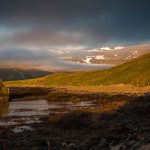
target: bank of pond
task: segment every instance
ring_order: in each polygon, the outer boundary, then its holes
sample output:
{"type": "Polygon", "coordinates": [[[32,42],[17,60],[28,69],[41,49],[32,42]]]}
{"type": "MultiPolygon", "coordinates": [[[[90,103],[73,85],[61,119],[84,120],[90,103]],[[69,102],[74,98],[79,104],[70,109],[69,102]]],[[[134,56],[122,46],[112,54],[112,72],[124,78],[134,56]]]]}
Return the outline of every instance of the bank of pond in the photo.
{"type": "Polygon", "coordinates": [[[0,104],[7,103],[8,103],[9,95],[9,89],[8,88],[4,86],[4,85],[0,80],[0,104]]]}

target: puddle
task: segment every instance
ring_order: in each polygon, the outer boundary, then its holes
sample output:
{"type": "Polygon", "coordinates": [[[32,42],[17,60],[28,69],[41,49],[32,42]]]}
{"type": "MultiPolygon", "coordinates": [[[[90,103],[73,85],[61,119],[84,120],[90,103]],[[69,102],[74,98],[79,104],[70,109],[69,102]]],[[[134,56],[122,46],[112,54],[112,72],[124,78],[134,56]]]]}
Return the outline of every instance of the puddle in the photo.
{"type": "MultiPolygon", "coordinates": [[[[82,107],[80,108],[85,108],[94,106],[94,104],[91,104],[93,103],[88,101],[76,103],[70,102],[50,102],[46,100],[31,100],[29,101],[17,101],[9,102],[9,104],[6,110],[6,106],[5,108],[5,112],[1,112],[1,116],[20,116],[24,117],[25,116],[46,116],[50,114],[51,113],[63,113],[62,109],[65,113],[67,109],[68,110],[71,110],[69,111],[82,107]]],[[[2,105],[0,108],[3,107],[2,105]]]]}

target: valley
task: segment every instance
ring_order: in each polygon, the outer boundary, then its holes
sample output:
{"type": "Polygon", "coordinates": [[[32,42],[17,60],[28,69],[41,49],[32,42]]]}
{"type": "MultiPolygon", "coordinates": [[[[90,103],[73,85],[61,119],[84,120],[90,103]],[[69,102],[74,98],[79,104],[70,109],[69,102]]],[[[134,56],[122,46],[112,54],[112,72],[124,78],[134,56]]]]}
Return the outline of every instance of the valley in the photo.
{"type": "Polygon", "coordinates": [[[2,0],[0,4],[0,150],[150,150],[150,7],[150,0],[2,0]]]}
{"type": "Polygon", "coordinates": [[[149,108],[150,104],[150,96],[149,69],[146,70],[150,64],[150,54],[148,53],[125,63],[111,68],[98,71],[88,71],[68,73],[57,73],[34,79],[2,82],[4,87],[9,89],[9,102],[0,105],[0,149],[10,149],[14,150],[27,148],[26,149],[70,150],[91,150],[89,149],[96,150],[100,149],[105,150],[129,150],[136,150],[148,149],[150,140],[149,136],[150,132],[149,128],[150,120],[149,108]]]}

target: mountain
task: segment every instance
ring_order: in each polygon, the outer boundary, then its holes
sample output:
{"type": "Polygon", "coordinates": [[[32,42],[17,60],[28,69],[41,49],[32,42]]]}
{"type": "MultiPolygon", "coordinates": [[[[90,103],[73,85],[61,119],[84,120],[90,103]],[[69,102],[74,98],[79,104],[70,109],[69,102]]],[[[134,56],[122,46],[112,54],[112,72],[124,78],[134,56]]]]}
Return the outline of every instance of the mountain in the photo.
{"type": "Polygon", "coordinates": [[[19,57],[17,53],[17,55],[12,54],[12,51],[8,50],[8,52],[4,50],[1,50],[0,57],[0,68],[14,68],[27,70],[34,69],[39,70],[43,70],[55,72],[61,72],[90,70],[94,70],[103,69],[104,67],[108,67],[124,63],[134,58],[136,58],[146,53],[150,53],[150,43],[144,43],[140,45],[130,46],[132,45],[120,46],[109,47],[109,46],[93,48],[86,48],[82,47],[72,48],[66,49],[68,48],[48,48],[44,50],[39,50],[27,52],[27,56],[23,54],[26,53],[26,50],[20,50],[19,57]],[[17,57],[19,58],[18,60],[17,57]]]}
{"type": "Polygon", "coordinates": [[[105,84],[105,85],[110,84],[131,84],[143,86],[146,85],[150,85],[150,53],[149,53],[136,58],[131,60],[123,64],[113,67],[112,68],[99,71],[82,72],[74,73],[58,73],[43,77],[37,79],[21,81],[9,82],[9,84],[22,84],[35,85],[33,84],[40,85],[46,85],[50,86],[54,85],[71,86],[86,86],[90,85],[95,86],[105,84]]]}
{"type": "Polygon", "coordinates": [[[0,79],[4,80],[5,81],[16,80],[20,80],[34,78],[40,77],[51,74],[52,72],[45,71],[32,69],[25,69],[27,70],[22,69],[8,68],[0,68],[0,79]]]}
{"type": "Polygon", "coordinates": [[[92,49],[84,50],[84,53],[79,52],[73,53],[74,52],[68,53],[62,53],[60,57],[60,59],[62,59],[66,61],[70,61],[75,62],[89,64],[113,64],[115,65],[123,63],[134,58],[136,58],[146,53],[150,52],[150,45],[148,44],[144,44],[142,45],[131,46],[125,47],[119,47],[121,46],[113,47],[105,47],[92,49]]]}

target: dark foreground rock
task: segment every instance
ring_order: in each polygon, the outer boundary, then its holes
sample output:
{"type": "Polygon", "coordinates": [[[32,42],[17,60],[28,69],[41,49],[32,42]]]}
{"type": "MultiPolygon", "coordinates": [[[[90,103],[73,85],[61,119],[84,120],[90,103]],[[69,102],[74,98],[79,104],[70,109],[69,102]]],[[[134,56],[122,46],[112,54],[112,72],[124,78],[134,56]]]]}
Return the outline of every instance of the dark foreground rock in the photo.
{"type": "Polygon", "coordinates": [[[12,127],[4,128],[0,128],[0,149],[5,150],[67,150],[150,150],[150,95],[140,96],[128,101],[122,106],[112,111],[100,112],[95,113],[91,112],[76,112],[68,114],[64,116],[57,120],[51,120],[47,117],[43,118],[43,122],[39,123],[35,123],[31,125],[34,131],[26,131],[19,133],[14,134],[11,130],[12,127]]]}

